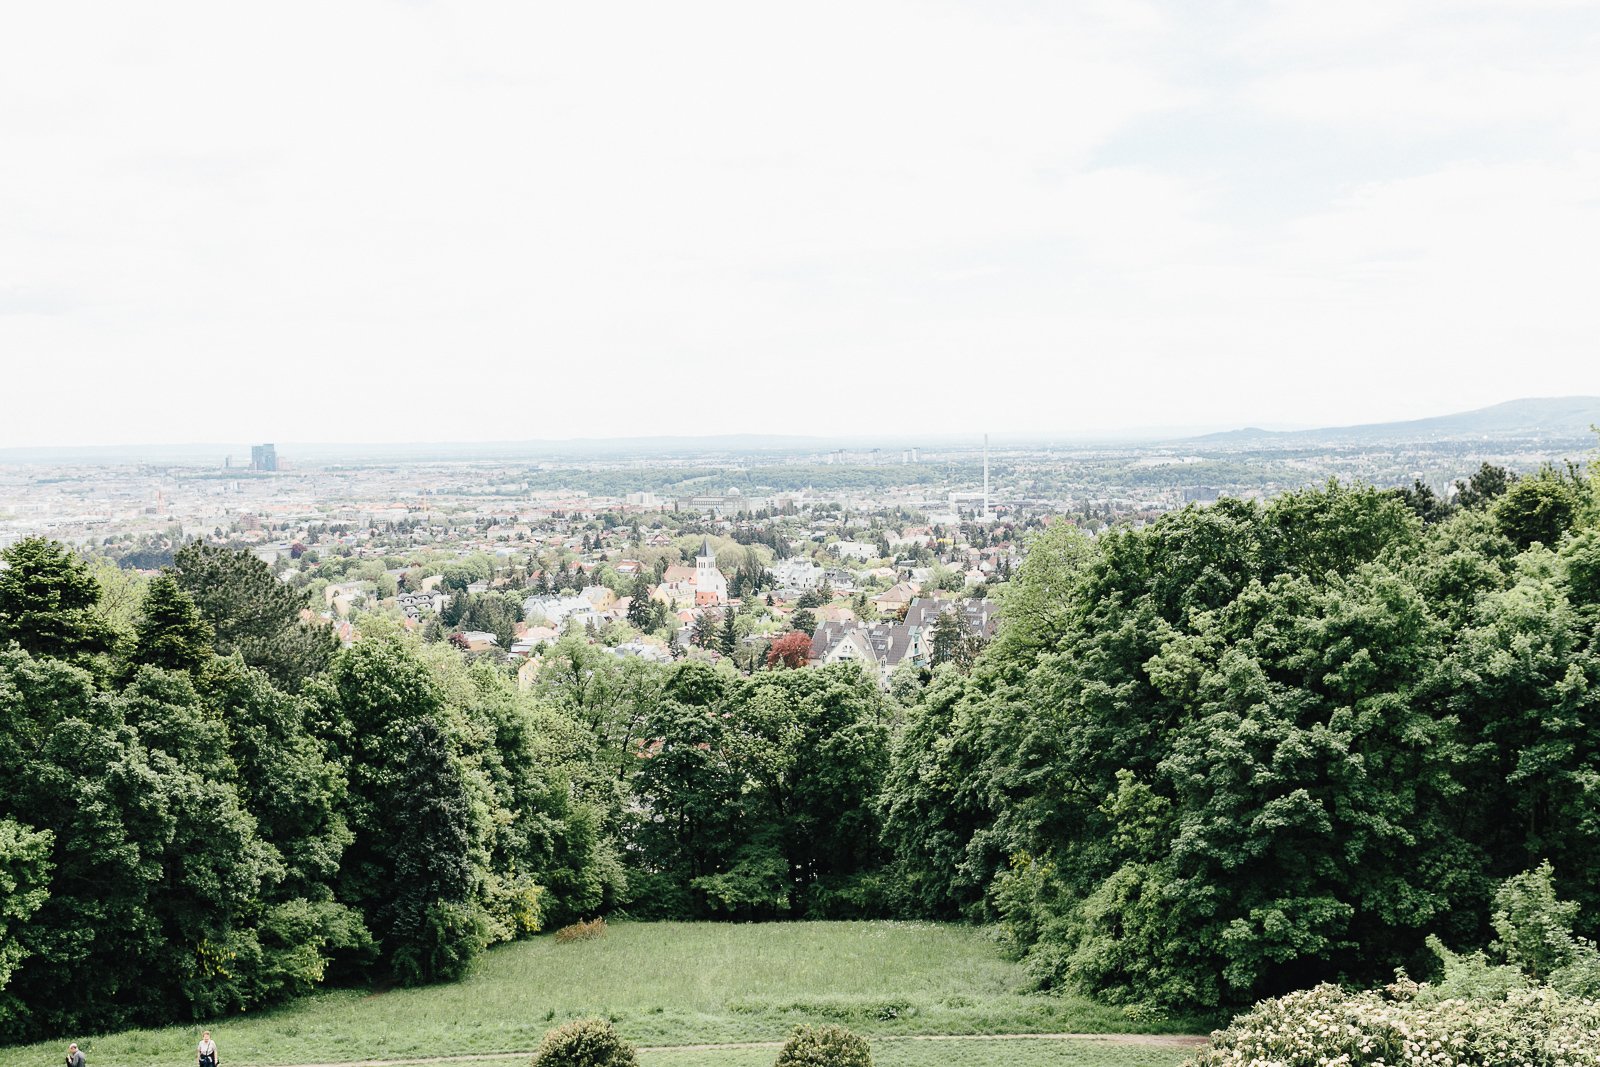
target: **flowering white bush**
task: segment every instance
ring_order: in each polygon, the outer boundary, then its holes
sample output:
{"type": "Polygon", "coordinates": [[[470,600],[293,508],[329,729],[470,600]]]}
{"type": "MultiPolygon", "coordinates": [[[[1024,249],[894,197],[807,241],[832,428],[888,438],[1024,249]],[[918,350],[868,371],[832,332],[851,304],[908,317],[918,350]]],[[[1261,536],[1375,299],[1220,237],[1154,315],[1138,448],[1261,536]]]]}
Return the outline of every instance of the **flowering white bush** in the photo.
{"type": "Polygon", "coordinates": [[[1212,1036],[1212,1043],[1184,1067],[1475,1067],[1600,1067],[1600,1002],[1572,997],[1548,987],[1519,988],[1496,1000],[1429,1000],[1415,996],[1422,987],[1403,981],[1383,991],[1347,992],[1328,984],[1261,1003],[1212,1036]]]}

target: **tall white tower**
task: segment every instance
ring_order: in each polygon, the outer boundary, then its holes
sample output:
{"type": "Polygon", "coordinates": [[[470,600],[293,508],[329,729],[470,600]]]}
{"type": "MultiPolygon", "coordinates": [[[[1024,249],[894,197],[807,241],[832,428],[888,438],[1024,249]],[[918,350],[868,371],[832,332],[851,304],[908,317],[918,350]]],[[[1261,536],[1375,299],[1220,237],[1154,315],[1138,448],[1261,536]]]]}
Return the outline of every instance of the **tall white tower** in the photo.
{"type": "Polygon", "coordinates": [[[727,581],[716,565],[716,556],[710,547],[708,538],[703,540],[702,549],[696,559],[695,593],[697,605],[726,603],[728,597],[727,581]]]}

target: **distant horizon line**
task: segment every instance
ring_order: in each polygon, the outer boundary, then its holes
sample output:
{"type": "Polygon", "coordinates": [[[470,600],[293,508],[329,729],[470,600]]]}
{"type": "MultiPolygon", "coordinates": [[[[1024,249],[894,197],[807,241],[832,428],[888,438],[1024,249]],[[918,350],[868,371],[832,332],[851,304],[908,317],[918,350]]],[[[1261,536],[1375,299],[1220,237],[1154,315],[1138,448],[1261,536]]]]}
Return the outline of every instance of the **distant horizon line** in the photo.
{"type": "Polygon", "coordinates": [[[981,447],[985,434],[999,445],[1073,443],[1181,444],[1215,436],[1286,435],[1346,432],[1370,428],[1397,427],[1468,417],[1526,404],[1590,404],[1600,407],[1600,396],[1570,395],[1551,397],[1521,397],[1473,409],[1410,419],[1335,425],[1309,425],[1260,420],[1241,426],[1236,421],[1130,426],[1117,429],[995,432],[978,425],[969,433],[948,431],[916,434],[813,434],[742,431],[701,434],[646,434],[623,437],[584,436],[553,438],[363,440],[269,440],[128,442],[0,446],[0,461],[28,460],[37,456],[84,457],[123,453],[156,453],[192,455],[208,451],[224,460],[236,454],[246,460],[253,446],[270,443],[278,450],[280,459],[294,461],[298,452],[323,455],[344,450],[367,452],[378,450],[518,451],[575,449],[620,452],[638,450],[739,448],[745,450],[804,451],[876,449],[890,451],[931,447],[981,447]]]}
{"type": "MultiPolygon", "coordinates": [[[[251,447],[271,444],[281,459],[293,459],[296,450],[459,449],[608,449],[739,446],[752,450],[795,451],[855,450],[873,448],[891,451],[916,448],[966,446],[981,450],[985,432],[979,428],[970,434],[949,432],[912,435],[791,434],[785,433],[735,432],[712,434],[661,434],[620,437],[506,438],[476,440],[457,438],[394,440],[275,440],[126,442],[92,444],[0,446],[0,460],[29,453],[186,452],[210,451],[222,456],[235,455],[248,460],[251,447]]],[[[991,442],[1001,444],[1069,442],[1152,442],[1226,430],[1230,424],[1206,423],[1184,425],[1132,427],[1118,430],[1062,432],[987,432],[991,442]]],[[[1276,432],[1293,432],[1306,427],[1281,425],[1276,432]]]]}

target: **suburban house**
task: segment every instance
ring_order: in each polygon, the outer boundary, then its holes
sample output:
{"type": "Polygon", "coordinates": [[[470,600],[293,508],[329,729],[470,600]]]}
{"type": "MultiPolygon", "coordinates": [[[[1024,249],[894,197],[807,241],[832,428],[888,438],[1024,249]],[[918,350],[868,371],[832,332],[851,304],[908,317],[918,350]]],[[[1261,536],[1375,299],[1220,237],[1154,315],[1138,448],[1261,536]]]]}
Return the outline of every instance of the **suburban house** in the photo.
{"type": "Polygon", "coordinates": [[[909,582],[900,582],[873,598],[871,602],[881,616],[886,618],[899,619],[905,616],[912,601],[916,599],[919,587],[909,582]]]}
{"type": "Polygon", "coordinates": [[[828,550],[841,559],[851,559],[863,562],[878,557],[880,554],[877,546],[868,542],[846,541],[838,541],[827,546],[828,550]]]}
{"type": "Polygon", "coordinates": [[[934,628],[943,612],[954,610],[961,615],[973,633],[985,639],[993,636],[999,607],[996,602],[985,599],[953,600],[935,597],[917,597],[909,605],[904,619],[897,622],[824,621],[819,624],[812,638],[810,661],[814,666],[857,660],[875,669],[885,684],[891,671],[903,662],[909,661],[918,666],[931,665],[934,628]]]}
{"type": "Polygon", "coordinates": [[[781,590],[795,590],[796,594],[815,589],[821,585],[823,576],[823,569],[810,559],[802,557],[794,557],[776,561],[767,569],[781,590]]]}
{"type": "Polygon", "coordinates": [[[498,647],[498,639],[495,634],[484,631],[464,631],[456,636],[462,639],[466,650],[476,652],[489,650],[498,647]]]}
{"type": "Polygon", "coordinates": [[[581,625],[597,616],[593,599],[583,595],[562,596],[553,594],[530,596],[523,601],[524,620],[531,620],[541,617],[552,627],[559,628],[569,621],[575,621],[581,625]]]}
{"type": "Polygon", "coordinates": [[[396,601],[399,608],[409,619],[418,619],[425,613],[438,613],[444,607],[445,595],[435,590],[418,592],[402,592],[397,594],[396,601]]]}
{"type": "Polygon", "coordinates": [[[682,565],[673,565],[666,568],[662,579],[651,592],[652,598],[662,601],[672,611],[694,605],[696,598],[696,589],[695,584],[696,570],[682,565]]]}

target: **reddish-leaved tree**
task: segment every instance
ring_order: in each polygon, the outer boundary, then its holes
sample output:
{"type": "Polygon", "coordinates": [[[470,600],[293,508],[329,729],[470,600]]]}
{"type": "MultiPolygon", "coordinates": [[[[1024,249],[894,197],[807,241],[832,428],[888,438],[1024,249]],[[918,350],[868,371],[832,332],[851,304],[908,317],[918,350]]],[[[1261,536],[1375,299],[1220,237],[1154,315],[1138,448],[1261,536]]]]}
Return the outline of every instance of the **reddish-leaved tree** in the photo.
{"type": "Polygon", "coordinates": [[[780,665],[790,668],[800,668],[806,665],[810,657],[811,639],[809,635],[798,631],[793,631],[775,640],[767,654],[767,668],[774,669],[780,665]]]}

